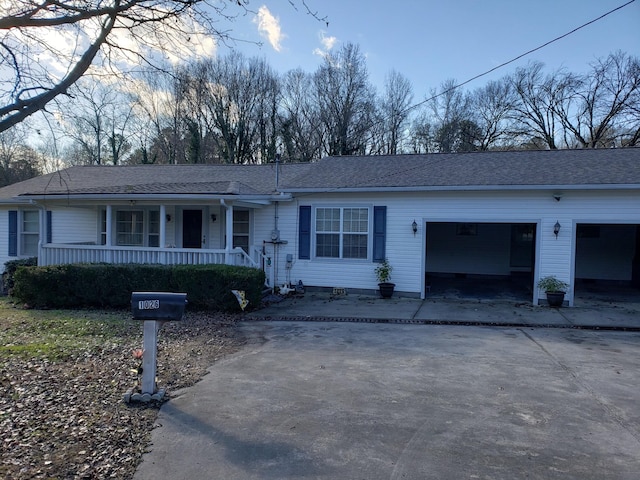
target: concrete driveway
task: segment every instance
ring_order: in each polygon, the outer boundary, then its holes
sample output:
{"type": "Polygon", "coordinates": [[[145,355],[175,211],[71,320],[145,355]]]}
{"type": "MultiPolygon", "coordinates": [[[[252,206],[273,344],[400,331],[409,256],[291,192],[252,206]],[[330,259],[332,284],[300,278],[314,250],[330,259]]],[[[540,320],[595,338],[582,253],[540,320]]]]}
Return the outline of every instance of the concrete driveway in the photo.
{"type": "Polygon", "coordinates": [[[634,479],[640,476],[640,333],[550,329],[308,322],[248,322],[241,326],[250,340],[242,351],[214,365],[207,376],[195,386],[172,394],[171,400],[162,407],[152,439],[153,443],[134,479],[369,479],[634,479]]]}

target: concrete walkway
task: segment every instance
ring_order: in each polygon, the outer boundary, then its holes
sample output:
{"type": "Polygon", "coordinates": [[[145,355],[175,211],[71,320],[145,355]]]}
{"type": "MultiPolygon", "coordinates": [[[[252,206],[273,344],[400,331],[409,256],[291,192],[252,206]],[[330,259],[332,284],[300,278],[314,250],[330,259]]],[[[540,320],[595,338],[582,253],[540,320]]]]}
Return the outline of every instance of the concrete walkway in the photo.
{"type": "Polygon", "coordinates": [[[558,309],[545,306],[534,306],[529,302],[505,299],[434,298],[425,300],[399,297],[384,299],[377,296],[353,295],[334,296],[326,293],[308,293],[288,297],[263,309],[251,312],[246,315],[247,320],[288,320],[293,321],[310,320],[321,321],[326,320],[404,323],[449,324],[514,326],[531,326],[615,329],[640,329],[640,303],[611,303],[600,301],[582,302],[584,306],[558,309]]]}

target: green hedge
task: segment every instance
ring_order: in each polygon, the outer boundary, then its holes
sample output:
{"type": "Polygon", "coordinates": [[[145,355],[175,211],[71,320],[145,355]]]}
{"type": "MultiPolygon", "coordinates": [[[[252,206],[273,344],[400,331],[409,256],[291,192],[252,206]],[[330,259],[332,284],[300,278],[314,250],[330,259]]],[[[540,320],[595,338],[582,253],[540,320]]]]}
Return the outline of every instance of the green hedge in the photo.
{"type": "Polygon", "coordinates": [[[181,265],[177,266],[139,265],[74,264],[43,267],[18,267],[14,275],[13,297],[34,308],[65,308],[92,307],[129,308],[132,291],[187,292],[188,307],[196,310],[231,311],[240,311],[239,303],[231,290],[244,290],[251,309],[259,305],[265,278],[263,271],[252,268],[223,265],[181,265]]]}
{"type": "Polygon", "coordinates": [[[2,275],[2,290],[4,294],[11,294],[13,288],[14,282],[14,275],[18,267],[25,266],[37,266],[37,257],[29,257],[20,259],[12,260],[5,262],[5,269],[2,275]]]}

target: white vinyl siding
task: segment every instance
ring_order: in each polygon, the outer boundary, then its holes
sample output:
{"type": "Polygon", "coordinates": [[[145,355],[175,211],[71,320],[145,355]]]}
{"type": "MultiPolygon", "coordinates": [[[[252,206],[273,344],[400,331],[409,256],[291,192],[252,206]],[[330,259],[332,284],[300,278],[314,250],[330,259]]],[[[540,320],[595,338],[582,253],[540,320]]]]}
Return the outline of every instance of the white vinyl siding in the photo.
{"type": "MultiPolygon", "coordinates": [[[[504,223],[506,230],[501,238],[508,249],[509,224],[527,224],[536,226],[534,277],[538,278],[552,274],[567,282],[573,283],[575,232],[575,223],[620,224],[640,224],[640,191],[566,191],[559,202],[554,199],[552,190],[529,191],[475,192],[471,191],[371,193],[333,193],[305,195],[304,203],[330,208],[342,208],[346,205],[387,205],[386,255],[393,267],[392,279],[398,292],[420,295],[423,287],[427,261],[438,259],[426,259],[427,224],[431,222],[452,223],[454,228],[456,223],[477,223],[479,231],[475,241],[483,241],[483,224],[494,224],[494,230],[504,223]],[[552,233],[556,221],[562,225],[558,237],[552,233]],[[412,225],[414,218],[418,226],[417,233],[413,234],[412,225]]],[[[265,253],[278,261],[278,279],[291,278],[292,283],[302,280],[305,285],[321,287],[343,287],[354,289],[376,290],[375,264],[357,259],[347,259],[331,262],[318,259],[302,260],[297,258],[299,202],[284,203],[280,204],[278,215],[281,238],[289,243],[279,246],[275,258],[273,247],[268,244],[265,253]],[[287,254],[292,254],[294,262],[288,270],[284,261],[287,254]]],[[[256,211],[256,239],[268,239],[273,226],[274,208],[268,207],[256,211]]],[[[509,270],[509,258],[505,255],[502,259],[500,274],[509,270]]],[[[464,271],[482,271],[481,266],[473,264],[464,271]]],[[[312,234],[312,254],[315,254],[315,230],[312,234]]],[[[486,242],[483,247],[489,254],[493,247],[486,242]]],[[[474,237],[460,236],[456,239],[462,242],[474,237]]],[[[317,225],[313,214],[312,229],[317,225]]],[[[584,262],[578,266],[588,267],[584,262]]]]}

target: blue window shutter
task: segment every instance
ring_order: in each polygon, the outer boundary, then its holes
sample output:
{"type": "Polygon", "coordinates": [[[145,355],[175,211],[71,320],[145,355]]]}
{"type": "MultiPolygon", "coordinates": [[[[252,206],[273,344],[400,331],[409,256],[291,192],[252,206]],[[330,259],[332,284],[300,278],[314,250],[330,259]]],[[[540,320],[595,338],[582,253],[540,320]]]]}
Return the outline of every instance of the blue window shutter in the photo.
{"type": "Polygon", "coordinates": [[[14,210],[11,210],[8,212],[9,216],[9,235],[8,256],[17,256],[18,252],[17,251],[18,212],[14,210]]]}
{"type": "Polygon", "coordinates": [[[383,262],[386,257],[386,214],[387,206],[374,206],[373,225],[373,262],[383,262]]]}
{"type": "Polygon", "coordinates": [[[50,211],[46,211],[46,243],[52,243],[52,212],[50,211]]]}
{"type": "Polygon", "coordinates": [[[299,259],[310,259],[311,237],[311,206],[299,206],[299,253],[298,255],[299,259]]]}

